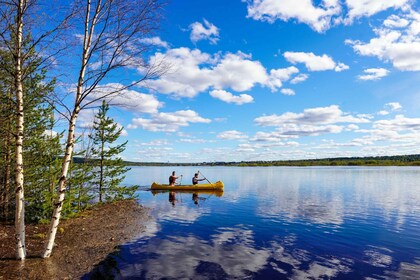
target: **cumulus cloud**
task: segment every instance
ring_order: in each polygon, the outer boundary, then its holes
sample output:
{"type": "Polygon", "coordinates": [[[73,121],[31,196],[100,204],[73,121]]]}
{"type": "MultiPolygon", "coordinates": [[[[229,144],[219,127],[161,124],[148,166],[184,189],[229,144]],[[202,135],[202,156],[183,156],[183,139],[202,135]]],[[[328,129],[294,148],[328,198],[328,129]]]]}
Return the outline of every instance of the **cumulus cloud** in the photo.
{"type": "MultiPolygon", "coordinates": [[[[170,145],[170,142],[166,139],[157,139],[149,142],[142,142],[138,143],[138,145],[143,146],[166,146],[170,145]]],[[[134,141],[136,141],[135,139],[134,141]]]]}
{"type": "Polygon", "coordinates": [[[134,118],[129,126],[126,127],[129,129],[135,129],[139,127],[146,130],[150,131],[154,131],[175,132],[181,127],[189,126],[189,123],[210,123],[211,120],[199,116],[195,111],[189,110],[182,110],[171,113],[162,113],[153,114],[150,119],[140,118],[134,118]]]}
{"type": "Polygon", "coordinates": [[[295,94],[294,90],[287,88],[283,88],[285,89],[281,89],[281,93],[285,95],[289,95],[290,96],[295,95],[295,94]]]}
{"type": "Polygon", "coordinates": [[[191,41],[195,43],[200,40],[209,40],[211,44],[216,44],[219,39],[219,29],[213,24],[204,19],[204,21],[203,19],[204,25],[203,24],[199,22],[195,22],[190,25],[191,32],[190,37],[191,41]]]}
{"type": "Polygon", "coordinates": [[[378,80],[388,75],[390,71],[386,69],[382,68],[371,68],[369,69],[365,69],[364,72],[366,74],[362,75],[359,75],[358,78],[360,80],[378,80]]]}
{"type": "Polygon", "coordinates": [[[274,132],[266,133],[260,132],[256,133],[255,137],[252,138],[252,141],[279,141],[285,139],[302,137],[303,136],[316,136],[321,134],[338,133],[342,132],[344,128],[343,126],[335,125],[316,125],[294,124],[285,124],[279,126],[274,132]]]}
{"type": "Polygon", "coordinates": [[[404,131],[406,130],[420,132],[420,118],[408,118],[402,115],[396,115],[394,119],[388,120],[380,120],[376,121],[373,125],[373,128],[382,130],[383,131],[404,131]]]}
{"type": "Polygon", "coordinates": [[[379,115],[387,115],[391,113],[389,112],[392,112],[400,110],[402,107],[400,103],[396,102],[392,102],[385,104],[385,110],[382,110],[377,113],[379,115]]]}
{"type": "Polygon", "coordinates": [[[385,26],[389,28],[403,28],[408,26],[410,22],[407,20],[396,15],[391,15],[383,22],[384,26],[385,26]]]}
{"type": "Polygon", "coordinates": [[[240,105],[253,102],[253,97],[247,94],[240,94],[239,96],[235,96],[231,93],[224,90],[214,90],[210,92],[210,95],[215,98],[219,99],[227,103],[234,103],[238,105],[240,105]]]}
{"type": "Polygon", "coordinates": [[[336,63],[332,58],[325,54],[318,56],[313,53],[297,52],[286,52],[283,54],[286,60],[294,64],[299,63],[303,63],[309,71],[318,71],[333,70],[339,72],[345,70],[349,68],[348,66],[342,63],[336,63]]]}
{"type": "Polygon", "coordinates": [[[160,39],[162,38],[159,37],[153,37],[149,38],[144,38],[140,40],[142,42],[148,44],[162,47],[167,48],[169,47],[168,43],[160,39]]]}
{"type": "Polygon", "coordinates": [[[217,137],[218,138],[226,140],[234,140],[247,138],[247,136],[241,132],[234,130],[230,130],[228,131],[224,131],[218,134],[217,137]]]}
{"type": "Polygon", "coordinates": [[[346,40],[345,43],[351,46],[355,52],[362,56],[373,56],[383,61],[392,63],[394,67],[402,71],[420,71],[420,14],[414,11],[410,11],[410,12],[399,17],[394,15],[385,20],[380,28],[376,28],[373,30],[377,36],[366,43],[356,40],[346,40]]]}
{"type": "Polygon", "coordinates": [[[382,110],[377,113],[379,115],[385,116],[383,115],[388,115],[389,113],[389,112],[385,110],[382,110]]]}
{"type": "Polygon", "coordinates": [[[323,134],[339,133],[346,130],[355,129],[357,126],[353,123],[367,123],[370,121],[365,118],[355,117],[341,111],[337,105],[330,105],[332,106],[305,109],[302,113],[297,113],[287,112],[281,115],[272,115],[259,117],[254,120],[257,125],[264,126],[273,126],[277,128],[271,132],[258,132],[249,140],[260,142],[280,142],[289,139],[297,138],[305,136],[315,136],[323,134]],[[350,123],[349,125],[345,126],[341,123],[350,123]]]}
{"type": "Polygon", "coordinates": [[[392,102],[385,104],[385,107],[389,108],[391,111],[395,111],[401,109],[402,107],[400,103],[398,102],[392,102]]]}
{"type": "Polygon", "coordinates": [[[272,69],[270,72],[270,76],[268,80],[267,84],[271,89],[273,91],[277,91],[277,87],[278,88],[282,87],[283,82],[290,80],[293,75],[299,73],[299,71],[295,66],[291,66],[287,68],[272,69]]]}
{"type": "Polygon", "coordinates": [[[171,71],[160,78],[148,82],[148,86],[161,93],[174,95],[176,97],[194,97],[201,92],[209,90],[222,90],[231,89],[238,92],[242,92],[252,89],[256,84],[268,87],[273,91],[282,86],[282,82],[286,81],[299,71],[296,67],[292,66],[287,68],[273,69],[268,73],[264,66],[258,61],[252,59],[251,55],[245,54],[241,52],[211,55],[203,52],[197,49],[192,50],[188,48],[179,48],[175,49],[170,49],[165,53],[157,53],[151,58],[151,62],[163,60],[171,66],[171,71]]]}
{"type": "Polygon", "coordinates": [[[298,75],[291,80],[290,83],[295,84],[300,83],[304,81],[308,78],[308,75],[306,74],[300,74],[298,75]]]}
{"type": "Polygon", "coordinates": [[[58,136],[59,134],[59,133],[53,130],[45,130],[42,134],[43,137],[48,138],[54,138],[58,136]]]}
{"type": "Polygon", "coordinates": [[[281,115],[272,115],[259,117],[254,120],[258,125],[265,126],[281,126],[285,124],[322,124],[345,123],[366,123],[370,121],[366,118],[356,117],[352,116],[341,111],[338,105],[332,105],[327,107],[321,107],[305,109],[303,113],[299,113],[287,112],[281,115]]]}
{"type": "Polygon", "coordinates": [[[381,0],[346,0],[346,4],[348,9],[348,14],[345,22],[350,23],[356,18],[362,17],[364,16],[368,17],[373,15],[379,12],[392,8],[396,9],[404,7],[411,0],[389,0],[385,1],[381,0]]]}
{"type": "Polygon", "coordinates": [[[309,0],[295,1],[297,0],[285,0],[281,1],[273,0],[251,0],[247,2],[247,9],[248,13],[247,17],[256,20],[266,21],[272,23],[277,20],[287,21],[292,19],[296,19],[299,22],[309,25],[314,30],[318,32],[323,32],[331,27],[332,20],[341,13],[341,7],[338,0],[324,0],[314,7],[313,1],[309,0]]]}
{"type": "MultiPolygon", "coordinates": [[[[99,98],[105,97],[106,101],[113,106],[139,113],[156,113],[161,106],[163,105],[154,95],[141,93],[136,91],[132,89],[122,89],[124,88],[122,84],[114,83],[104,84],[106,85],[97,86],[95,89],[88,97],[88,100],[93,100],[99,98]],[[110,94],[114,92],[119,92],[116,94],[110,94]]],[[[98,101],[93,104],[99,107],[102,101],[98,101]]]]}
{"type": "MultiPolygon", "coordinates": [[[[310,0],[303,0],[299,1],[293,0],[284,0],[280,1],[274,0],[246,0],[247,6],[247,17],[256,20],[272,23],[278,20],[284,21],[295,20],[300,23],[306,24],[316,32],[324,32],[334,26],[342,23],[347,24],[352,24],[355,19],[363,17],[369,17],[382,11],[389,9],[398,9],[407,10],[410,6],[410,0],[348,0],[344,1],[334,0],[326,0],[320,1],[316,4],[310,0]]],[[[401,26],[403,22],[397,21],[387,23],[391,24],[395,23],[401,26]]]]}

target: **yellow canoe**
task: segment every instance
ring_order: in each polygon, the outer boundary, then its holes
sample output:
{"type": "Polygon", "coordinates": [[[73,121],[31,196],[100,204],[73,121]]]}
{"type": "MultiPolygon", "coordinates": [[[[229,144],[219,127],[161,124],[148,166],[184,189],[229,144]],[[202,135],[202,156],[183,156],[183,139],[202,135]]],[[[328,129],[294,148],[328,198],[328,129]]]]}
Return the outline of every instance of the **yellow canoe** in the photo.
{"type": "Polygon", "coordinates": [[[223,182],[219,181],[218,181],[214,183],[201,184],[193,185],[177,185],[171,186],[167,184],[159,184],[155,182],[152,183],[151,188],[153,190],[204,190],[223,190],[224,186],[223,182]]]}
{"type": "MultiPolygon", "coordinates": [[[[218,197],[222,197],[224,193],[223,189],[205,190],[198,190],[194,188],[192,188],[188,190],[174,190],[174,192],[184,194],[189,194],[208,195],[213,195],[218,197]]],[[[166,193],[170,192],[172,190],[151,190],[152,194],[155,195],[159,194],[166,193]]]]}

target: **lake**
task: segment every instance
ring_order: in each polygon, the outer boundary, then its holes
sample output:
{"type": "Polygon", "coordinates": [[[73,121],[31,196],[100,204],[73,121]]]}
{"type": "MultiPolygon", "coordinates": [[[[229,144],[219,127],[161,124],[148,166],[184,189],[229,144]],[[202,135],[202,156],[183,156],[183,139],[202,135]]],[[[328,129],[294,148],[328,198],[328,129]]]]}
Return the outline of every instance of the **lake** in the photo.
{"type": "Polygon", "coordinates": [[[138,184],[142,186],[138,193],[138,199],[141,204],[150,208],[153,219],[147,225],[147,232],[139,233],[138,239],[122,246],[120,251],[110,256],[96,272],[96,276],[101,274],[114,275],[114,279],[416,279],[420,273],[420,167],[187,167],[133,167],[126,177],[126,184],[138,184]],[[170,201],[168,193],[152,193],[147,189],[153,181],[166,184],[172,170],[184,175],[181,183],[189,183],[197,169],[211,181],[222,180],[226,186],[222,196],[214,193],[199,193],[196,205],[191,193],[177,193],[174,206],[170,201]]]}

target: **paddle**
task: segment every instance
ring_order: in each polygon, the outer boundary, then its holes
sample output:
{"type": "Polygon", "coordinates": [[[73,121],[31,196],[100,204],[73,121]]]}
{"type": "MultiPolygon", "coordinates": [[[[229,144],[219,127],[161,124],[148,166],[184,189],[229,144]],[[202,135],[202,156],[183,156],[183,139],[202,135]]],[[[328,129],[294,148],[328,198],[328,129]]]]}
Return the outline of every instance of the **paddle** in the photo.
{"type": "Polygon", "coordinates": [[[181,185],[182,181],[183,175],[180,175],[181,179],[179,184],[178,182],[178,185],[181,185]]]}
{"type": "MultiPolygon", "coordinates": [[[[203,173],[201,173],[205,180],[206,180],[211,184],[212,184],[206,177],[206,175],[205,177],[203,173]]],[[[197,172],[200,173],[200,171],[197,172]]]]}

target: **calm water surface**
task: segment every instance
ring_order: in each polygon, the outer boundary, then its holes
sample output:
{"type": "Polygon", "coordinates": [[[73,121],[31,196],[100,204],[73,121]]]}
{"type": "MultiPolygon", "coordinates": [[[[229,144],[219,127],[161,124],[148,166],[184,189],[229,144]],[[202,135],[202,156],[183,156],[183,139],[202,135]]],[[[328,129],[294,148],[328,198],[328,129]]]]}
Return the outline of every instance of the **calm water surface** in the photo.
{"type": "Polygon", "coordinates": [[[203,167],[199,170],[211,181],[223,180],[226,188],[222,196],[211,194],[199,194],[198,205],[193,202],[191,193],[177,193],[175,206],[170,203],[168,193],[151,194],[147,189],[153,181],[166,183],[172,170],[184,175],[182,183],[189,183],[197,167],[133,167],[126,179],[126,184],[140,184],[144,190],[139,191],[139,202],[152,209],[151,214],[154,218],[147,226],[147,231],[139,234],[138,239],[122,247],[120,252],[112,255],[96,273],[113,274],[115,279],[419,279],[420,269],[420,167],[272,167],[203,167]]]}

